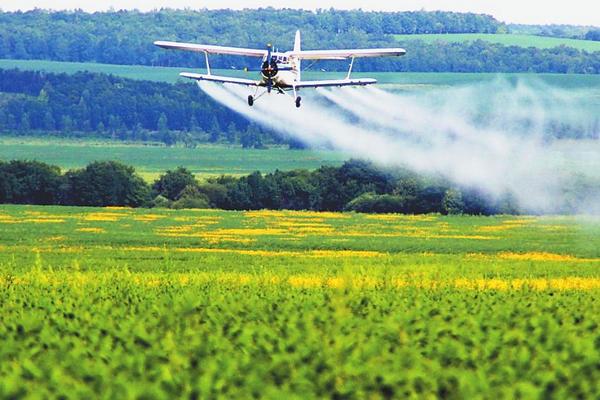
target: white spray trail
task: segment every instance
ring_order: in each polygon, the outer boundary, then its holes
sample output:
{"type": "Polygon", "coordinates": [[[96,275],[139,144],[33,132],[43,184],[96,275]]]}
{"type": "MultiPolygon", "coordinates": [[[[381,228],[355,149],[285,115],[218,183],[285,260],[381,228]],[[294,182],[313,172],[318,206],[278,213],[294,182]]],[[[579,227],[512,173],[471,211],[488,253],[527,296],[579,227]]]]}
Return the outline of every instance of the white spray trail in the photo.
{"type": "Polygon", "coordinates": [[[567,177],[556,157],[542,142],[544,130],[558,109],[563,109],[572,121],[581,120],[581,111],[574,107],[572,98],[557,90],[550,94],[552,102],[541,99],[538,91],[520,83],[510,88],[503,82],[488,83],[483,89],[488,95],[481,97],[482,87],[455,88],[445,93],[430,91],[428,95],[400,94],[387,92],[377,88],[353,88],[318,90],[317,95],[307,96],[301,109],[297,109],[281,95],[264,95],[251,109],[246,103],[247,89],[229,85],[221,86],[201,81],[200,88],[216,100],[252,120],[276,130],[291,135],[312,145],[327,144],[358,157],[368,158],[380,164],[408,167],[418,172],[442,174],[458,184],[477,187],[497,197],[509,192],[516,196],[522,206],[534,211],[554,211],[562,200],[561,196],[567,177]],[[469,107],[469,103],[477,103],[479,108],[469,107]],[[487,108],[481,118],[481,107],[487,108]]]}

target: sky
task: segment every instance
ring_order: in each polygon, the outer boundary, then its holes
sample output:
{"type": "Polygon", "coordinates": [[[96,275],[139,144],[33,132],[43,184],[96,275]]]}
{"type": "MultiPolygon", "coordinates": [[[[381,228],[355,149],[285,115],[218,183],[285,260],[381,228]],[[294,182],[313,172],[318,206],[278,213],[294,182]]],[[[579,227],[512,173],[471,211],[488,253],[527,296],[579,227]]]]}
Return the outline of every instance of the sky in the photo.
{"type": "Polygon", "coordinates": [[[174,8],[212,9],[219,8],[232,8],[236,9],[265,7],[314,9],[321,8],[353,9],[394,11],[435,10],[484,13],[492,15],[501,21],[509,23],[540,24],[600,25],[600,3],[596,0],[453,0],[400,0],[396,1],[384,0],[359,1],[353,0],[264,0],[260,1],[216,0],[195,1],[191,0],[125,0],[121,1],[109,0],[88,1],[79,0],[1,0],[0,7],[3,11],[26,10],[35,8],[54,9],[60,10],[81,8],[86,11],[98,11],[110,9],[131,9],[150,10],[163,7],[174,8]]]}

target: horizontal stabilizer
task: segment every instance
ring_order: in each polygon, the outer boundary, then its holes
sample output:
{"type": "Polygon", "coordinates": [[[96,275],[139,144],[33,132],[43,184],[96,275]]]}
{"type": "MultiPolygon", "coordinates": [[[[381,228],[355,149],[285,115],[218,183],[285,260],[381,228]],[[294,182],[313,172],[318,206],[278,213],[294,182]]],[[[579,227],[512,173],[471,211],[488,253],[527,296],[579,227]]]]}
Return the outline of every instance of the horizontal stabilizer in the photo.
{"type": "Polygon", "coordinates": [[[242,85],[249,86],[260,86],[262,82],[253,80],[240,78],[228,77],[214,75],[191,73],[187,72],[184,72],[179,75],[186,78],[202,81],[208,81],[224,83],[229,83],[242,85]]]}

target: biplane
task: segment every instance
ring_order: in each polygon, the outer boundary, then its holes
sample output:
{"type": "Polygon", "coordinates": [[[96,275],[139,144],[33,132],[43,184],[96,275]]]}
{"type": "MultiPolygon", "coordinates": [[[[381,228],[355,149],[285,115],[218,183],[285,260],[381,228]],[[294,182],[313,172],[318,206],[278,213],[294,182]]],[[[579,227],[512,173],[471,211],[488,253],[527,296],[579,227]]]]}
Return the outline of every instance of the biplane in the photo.
{"type": "Polygon", "coordinates": [[[247,102],[251,107],[262,95],[273,92],[284,94],[292,92],[296,107],[300,107],[302,98],[298,95],[299,89],[326,87],[361,86],[377,83],[376,79],[367,78],[353,79],[351,76],[355,58],[369,57],[402,56],[406,54],[406,50],[399,48],[353,49],[337,50],[301,50],[301,33],[297,30],[293,50],[284,52],[274,51],[272,45],[267,45],[266,49],[252,49],[163,41],[157,41],[153,44],[162,48],[190,51],[204,53],[207,73],[203,74],[190,72],[181,72],[180,76],[198,81],[207,81],[234,84],[247,86],[255,89],[253,94],[248,95],[247,102]],[[209,54],[235,55],[262,58],[260,71],[262,79],[258,80],[212,75],[209,60],[209,54]],[[310,80],[306,81],[301,79],[301,60],[345,60],[351,59],[346,77],[342,79],[328,80],[310,80]]]}

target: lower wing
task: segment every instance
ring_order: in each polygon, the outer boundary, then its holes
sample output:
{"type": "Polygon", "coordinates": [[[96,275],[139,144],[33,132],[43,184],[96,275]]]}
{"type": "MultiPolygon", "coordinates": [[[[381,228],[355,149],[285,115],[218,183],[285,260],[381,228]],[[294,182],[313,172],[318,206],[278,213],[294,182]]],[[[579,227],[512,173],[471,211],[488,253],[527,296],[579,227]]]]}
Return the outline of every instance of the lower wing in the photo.
{"type": "Polygon", "coordinates": [[[364,79],[353,79],[331,80],[303,81],[298,82],[293,85],[297,88],[310,88],[342,86],[363,86],[377,83],[377,79],[366,78],[364,79]]]}
{"type": "Polygon", "coordinates": [[[201,74],[184,72],[179,75],[186,78],[193,79],[199,81],[208,81],[224,83],[229,83],[242,85],[249,86],[261,86],[262,82],[248,79],[229,77],[201,74]]]}
{"type": "MultiPolygon", "coordinates": [[[[377,79],[366,78],[364,79],[352,79],[330,80],[302,81],[296,82],[292,85],[296,88],[308,88],[352,86],[363,86],[373,84],[377,82],[377,79]]],[[[207,81],[223,83],[229,83],[247,86],[251,86],[255,87],[260,86],[265,86],[264,82],[253,80],[240,78],[228,77],[213,75],[184,72],[179,76],[200,81],[207,81]]]]}

